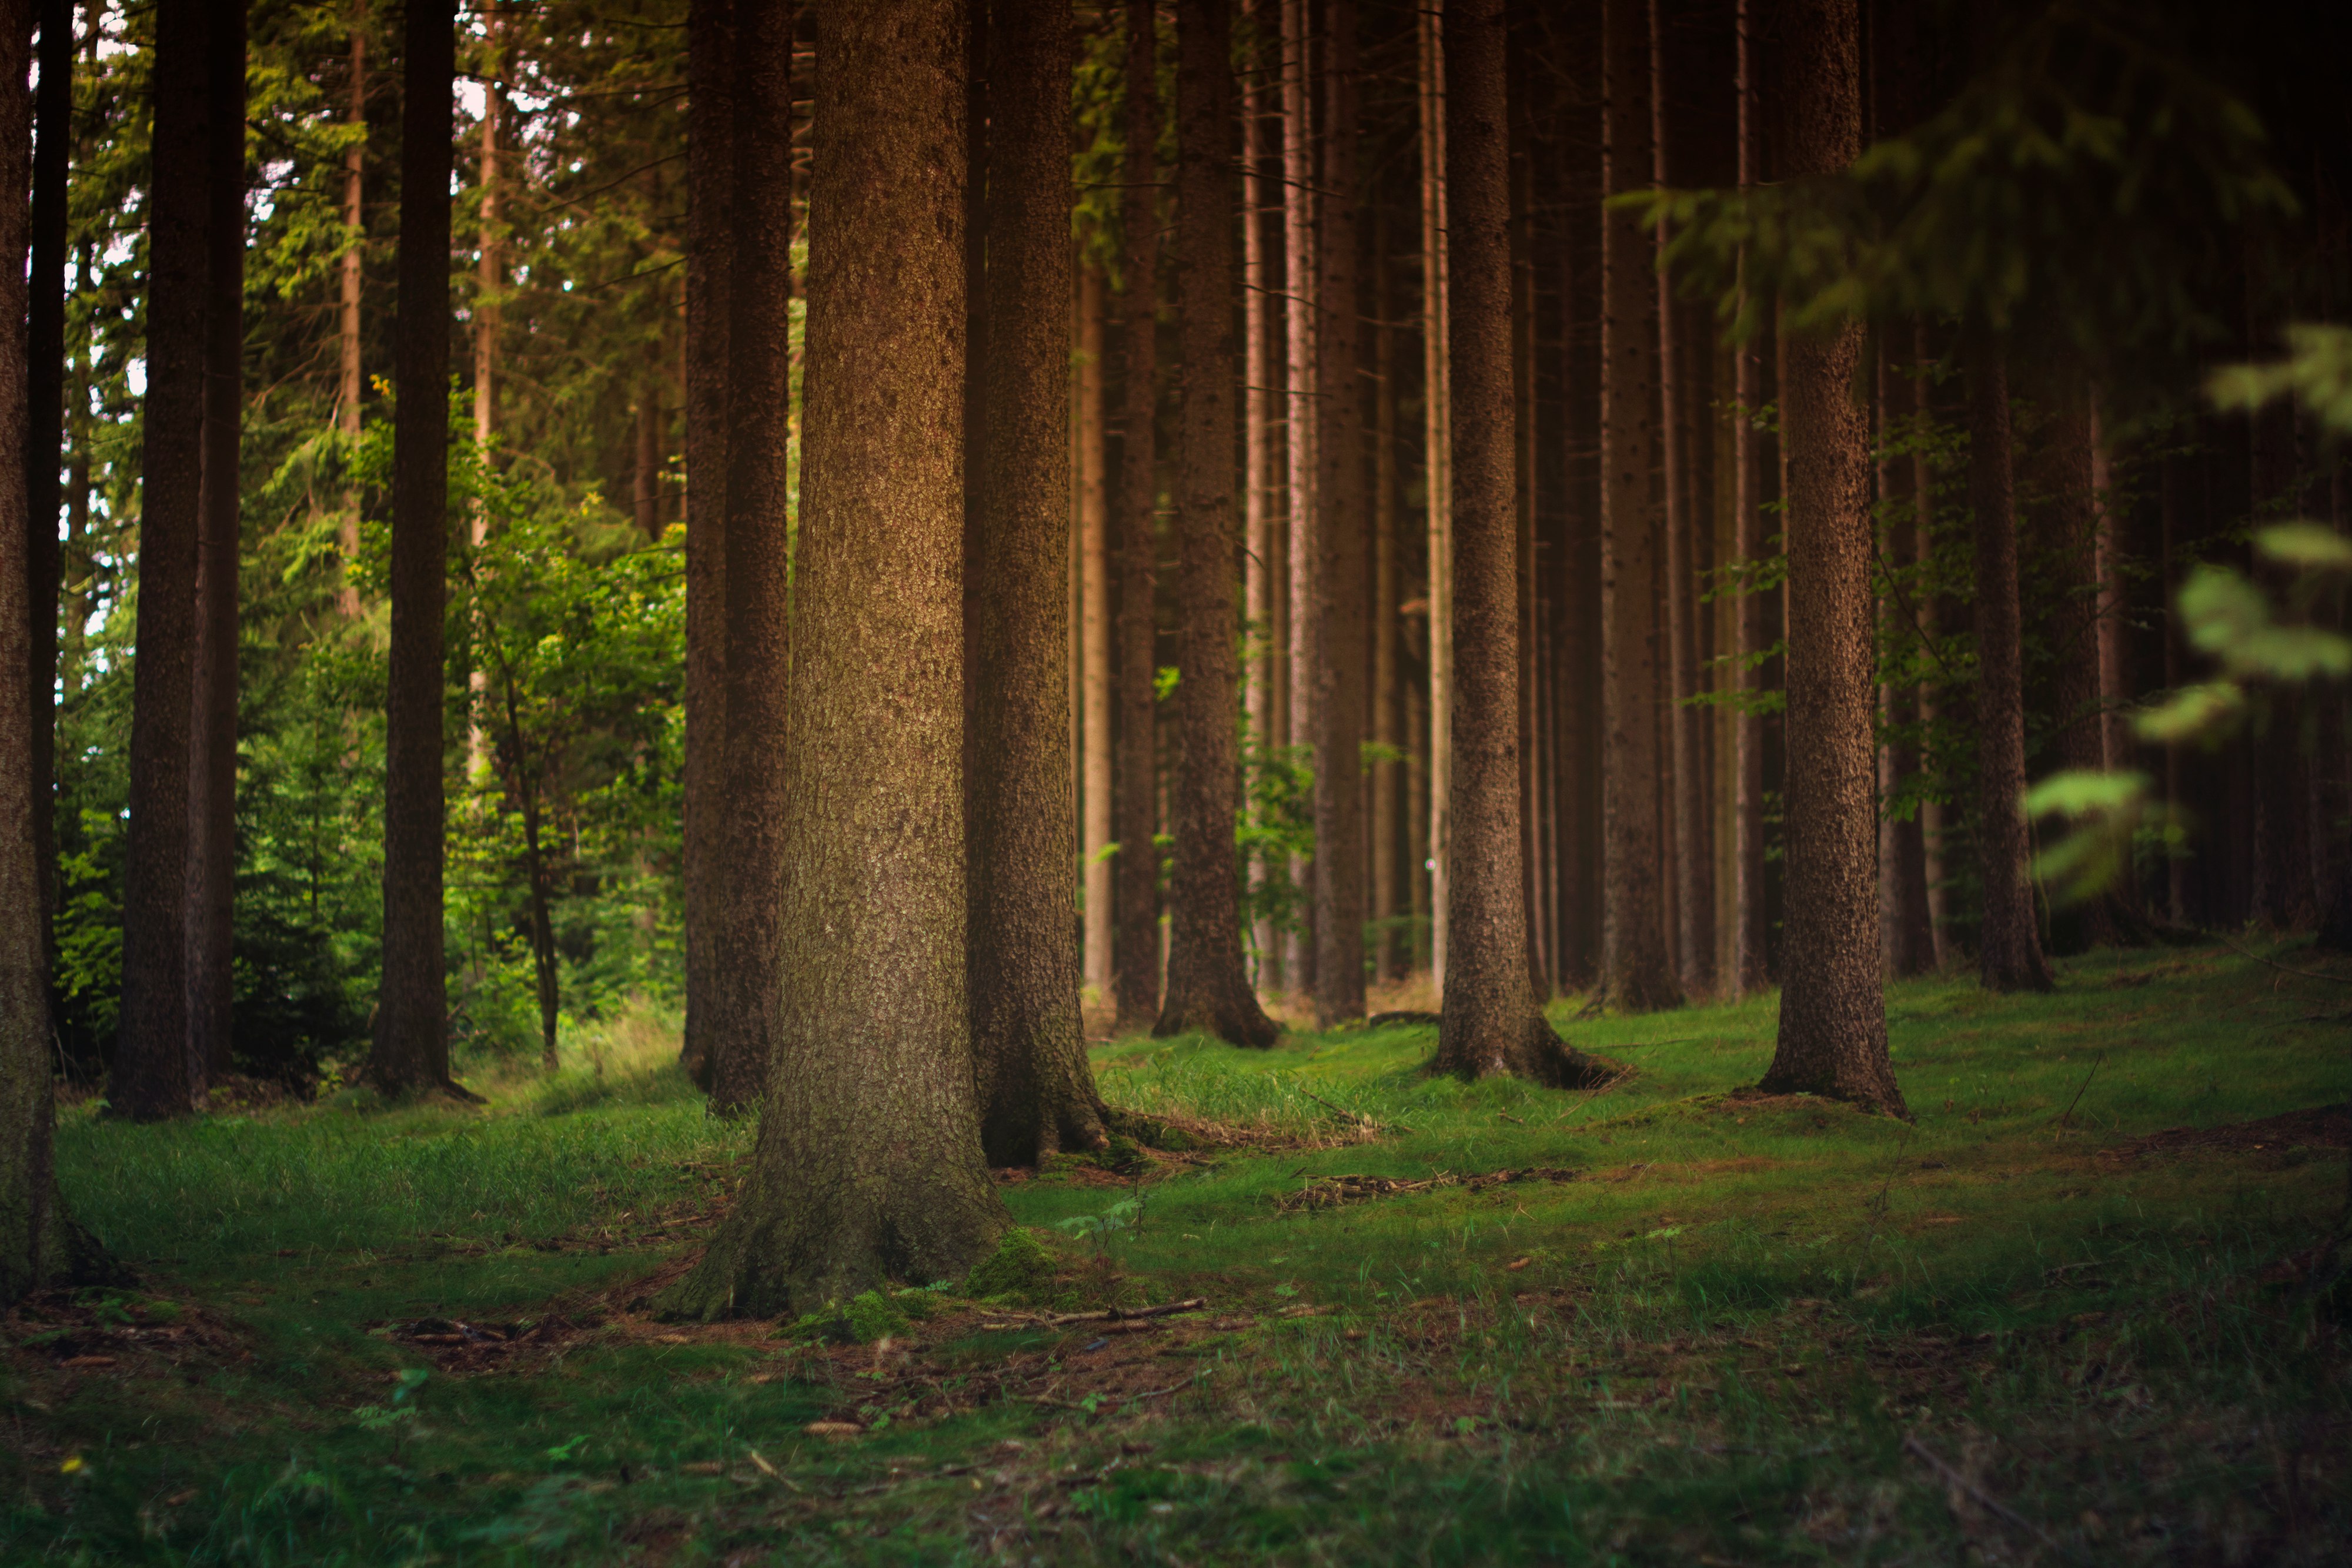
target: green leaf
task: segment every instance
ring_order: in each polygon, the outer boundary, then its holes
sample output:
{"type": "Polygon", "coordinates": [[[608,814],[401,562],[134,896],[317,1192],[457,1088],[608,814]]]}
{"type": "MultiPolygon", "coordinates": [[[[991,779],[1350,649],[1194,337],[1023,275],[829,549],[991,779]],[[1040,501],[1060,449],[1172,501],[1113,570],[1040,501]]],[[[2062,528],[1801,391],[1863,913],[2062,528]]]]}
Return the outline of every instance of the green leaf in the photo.
{"type": "Polygon", "coordinates": [[[2258,549],[2265,558],[2305,570],[2337,572],[2352,571],[2352,541],[2325,524],[2305,520],[2276,525],[2259,530],[2254,538],[2258,549]]]}
{"type": "Polygon", "coordinates": [[[2134,722],[2136,730],[2142,739],[2161,744],[2174,744],[2213,737],[2235,720],[2247,706],[2243,689],[2232,681],[2218,681],[2180,688],[2157,706],[2142,712],[2134,722]]]}

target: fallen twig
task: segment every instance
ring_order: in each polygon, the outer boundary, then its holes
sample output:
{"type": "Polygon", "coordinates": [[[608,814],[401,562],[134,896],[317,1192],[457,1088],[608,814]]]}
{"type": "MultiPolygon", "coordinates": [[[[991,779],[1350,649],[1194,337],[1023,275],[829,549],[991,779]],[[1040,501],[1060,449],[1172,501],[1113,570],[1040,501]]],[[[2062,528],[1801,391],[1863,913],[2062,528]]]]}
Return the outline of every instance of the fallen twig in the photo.
{"type": "Polygon", "coordinates": [[[1924,1462],[1950,1486],[1966,1493],[1972,1500],[1997,1518],[2032,1537],[2045,1548],[2065,1558],[2080,1561],[2076,1554],[1956,1469],[1927,1446],[1914,1434],[1906,1434],[1903,1449],[1924,1462]]]}
{"type": "Polygon", "coordinates": [[[1205,1298],[1194,1297],[1175,1302],[1134,1309],[1114,1308],[1055,1315],[1047,1320],[1048,1325],[1057,1327],[1080,1322],[1130,1321],[1161,1317],[1204,1309],[1208,1304],[1205,1298]]]}
{"type": "Polygon", "coordinates": [[[2105,1052],[2101,1051],[2059,1122],[2061,1128],[2069,1125],[2074,1110],[2098,1070],[2104,1063],[2105,1052]]]}

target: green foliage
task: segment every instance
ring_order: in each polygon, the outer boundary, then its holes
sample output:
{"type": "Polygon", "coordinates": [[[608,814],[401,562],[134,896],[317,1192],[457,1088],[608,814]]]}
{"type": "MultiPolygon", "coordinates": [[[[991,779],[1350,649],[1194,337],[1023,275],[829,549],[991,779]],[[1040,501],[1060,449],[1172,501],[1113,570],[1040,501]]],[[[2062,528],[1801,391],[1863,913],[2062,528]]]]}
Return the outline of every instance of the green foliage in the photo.
{"type": "Polygon", "coordinates": [[[1053,1255],[1031,1231],[1016,1227],[1008,1230],[993,1254],[973,1269],[964,1284],[965,1293],[978,1299],[1003,1299],[1016,1302],[1030,1302],[1050,1288],[1056,1263],[1053,1255]]]}

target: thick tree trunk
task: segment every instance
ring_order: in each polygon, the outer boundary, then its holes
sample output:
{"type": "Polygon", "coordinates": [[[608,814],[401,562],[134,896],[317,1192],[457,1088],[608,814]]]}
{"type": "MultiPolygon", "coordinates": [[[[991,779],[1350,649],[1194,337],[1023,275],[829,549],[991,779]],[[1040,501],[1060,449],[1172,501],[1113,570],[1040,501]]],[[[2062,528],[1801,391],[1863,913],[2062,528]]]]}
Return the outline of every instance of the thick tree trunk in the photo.
{"type": "Polygon", "coordinates": [[[207,44],[208,257],[195,645],[191,721],[187,945],[190,1052],[209,1082],[230,1070],[238,666],[239,486],[242,394],[246,43],[242,1],[215,6],[207,44]]]}
{"type": "Polygon", "coordinates": [[[965,75],[963,8],[952,0],[871,0],[829,10],[814,97],[824,106],[824,145],[812,173],[804,448],[814,478],[799,563],[800,605],[787,752],[782,1022],[750,1177],[700,1265],[663,1298],[668,1311],[701,1318],[814,1310],[887,1281],[959,1279],[987,1254],[1009,1222],[982,1158],[966,1016],[961,676],[941,652],[958,647],[962,612],[965,75]]]}
{"type": "Polygon", "coordinates": [[[26,535],[31,650],[30,700],[33,832],[44,950],[50,945],[49,914],[57,905],[55,808],[55,694],[58,658],[58,613],[62,561],[57,530],[65,412],[65,282],[75,39],[72,0],[38,0],[39,72],[31,173],[25,464],[27,492],[26,535]]]}
{"type": "Polygon", "coordinates": [[[1324,48],[1324,152],[1314,358],[1320,376],[1315,404],[1318,549],[1313,562],[1317,699],[1314,890],[1316,958],[1312,972],[1318,1024],[1327,1029],[1365,1014],[1364,923],[1366,909],[1363,741],[1367,679],[1364,662],[1367,559],[1365,472],[1358,370],[1360,309],[1358,275],[1358,68],[1354,0],[1328,0],[1324,48]]]}
{"type": "Polygon", "coordinates": [[[387,1093],[449,1088],[443,943],[444,709],[450,210],[446,196],[453,166],[449,109],[454,79],[454,0],[409,0],[404,44],[393,538],[389,573],[392,602],[387,718],[383,976],[370,1076],[387,1093]]]}
{"type": "MultiPolygon", "coordinates": [[[[1770,1092],[1811,1092],[1901,1115],[1907,1113],[1888,1057],[1877,913],[1873,546],[1868,417],[1851,392],[1864,346],[1863,326],[1850,322],[1826,339],[1790,336],[1784,350],[1782,407],[1790,480],[1787,516],[1789,588],[1786,970],[1776,1051],[1760,1086],[1770,1092]]],[[[1784,47],[1790,82],[1786,159],[1791,178],[1833,175],[1852,163],[1861,149],[1861,38],[1856,0],[1793,0],[1784,14],[1784,47]]]]}
{"type": "Polygon", "coordinates": [[[1072,845],[1068,564],[1072,485],[1068,102],[1075,44],[1068,10],[1043,0],[995,6],[988,34],[989,183],[986,196],[988,350],[983,383],[972,392],[986,402],[979,473],[978,663],[967,676],[979,685],[970,828],[969,1007],[983,1149],[992,1166],[1034,1165],[1054,1153],[1101,1145],[1104,1114],[1087,1059],[1079,1008],[1080,956],[1070,905],[1072,845]]]}
{"type": "Polygon", "coordinates": [[[1612,1075],[1609,1067],[1565,1047],[1544,1017],[1529,980],[1521,844],[1518,548],[1513,476],[1516,439],[1512,374],[1506,30],[1502,0],[1453,0],[1444,22],[1449,353],[1454,396],[1452,452],[1455,662],[1453,748],[1455,765],[1449,966],[1434,1070],[1470,1078],[1505,1072],[1556,1086],[1592,1086],[1612,1075]]]}
{"type": "MultiPolygon", "coordinates": [[[[1899,818],[1889,808],[1895,793],[1921,770],[1920,746],[1907,736],[1920,724],[1920,687],[1915,683],[1896,681],[1884,686],[1882,699],[1886,726],[1898,736],[1881,749],[1880,909],[1883,956],[1888,973],[1906,977],[1927,973],[1936,967],[1924,831],[1919,811],[1899,818]]],[[[1895,507],[1887,550],[1889,568],[1897,574],[1914,570],[1927,555],[1926,497],[1918,482],[1923,476],[1909,455],[1882,458],[1879,466],[1880,495],[1895,507]]],[[[1888,345],[1882,344],[1877,369],[1882,444],[1908,433],[1916,412],[1916,383],[1888,345]]],[[[1903,647],[1919,634],[1913,622],[1920,603],[1916,589],[1898,583],[1883,610],[1890,645],[1903,647]]]]}
{"type": "Polygon", "coordinates": [[[736,0],[690,0],[688,20],[688,258],[686,286],[686,686],[683,774],[682,877],[686,1000],[681,1061],[690,1078],[706,1091],[712,1085],[713,1038],[727,981],[721,956],[728,847],[722,800],[726,747],[725,547],[728,392],[729,247],[733,231],[734,39],[736,0]]]}
{"type": "Polygon", "coordinates": [[[1418,12],[1418,114],[1423,278],[1423,484],[1427,521],[1428,687],[1427,834],[1423,848],[1429,867],[1431,980],[1442,997],[1448,974],[1453,754],[1452,730],[1454,634],[1452,570],[1450,398],[1447,350],[1447,249],[1444,0],[1429,0],[1418,12]]]}
{"type": "MultiPolygon", "coordinates": [[[[1768,988],[1769,928],[1767,908],[1764,806],[1764,720],[1752,707],[1763,690],[1762,657],[1766,644],[1765,601],[1760,590],[1739,592],[1736,605],[1735,689],[1741,700],[1734,721],[1734,989],[1750,995],[1768,988]]],[[[1734,486],[1734,549],[1740,562],[1760,561],[1766,543],[1756,419],[1763,396],[1760,353],[1751,341],[1735,347],[1734,486]]],[[[1756,114],[1758,64],[1753,0],[1737,0],[1737,85],[1738,185],[1750,190],[1760,177],[1756,114]]],[[[1741,311],[1753,308],[1746,293],[1743,254],[1741,311]]]]}
{"type": "Polygon", "coordinates": [[[1976,834],[1983,899],[1979,956],[1982,984],[1992,991],[2046,990],[2053,984],[2042,953],[2027,866],[2028,845],[2021,803],[2025,784],[2018,552],[2004,342],[1992,329],[1974,322],[1966,329],[1970,500],[1974,511],[1975,622],[1979,649],[1979,679],[1976,704],[1979,777],[1976,834]]]}
{"type": "Polygon", "coordinates": [[[1106,347],[1108,286],[1101,267],[1087,266],[1080,273],[1076,388],[1076,468],[1066,486],[1076,490],[1077,532],[1075,710],[1078,754],[1079,861],[1084,895],[1083,982],[1107,999],[1112,986],[1112,869],[1108,852],[1113,831],[1109,584],[1108,572],[1108,497],[1106,433],[1106,347]]]}
{"type": "MultiPolygon", "coordinates": [[[[363,392],[362,345],[362,255],[366,220],[363,204],[366,124],[366,0],[353,0],[350,34],[347,124],[357,132],[344,158],[343,221],[352,236],[339,260],[339,380],[335,418],[348,447],[355,447],[362,432],[361,405],[363,392]]],[[[339,596],[339,611],[350,620],[362,613],[357,586],[349,577],[360,549],[360,492],[354,485],[344,491],[339,543],[346,576],[339,596]]]]}
{"type": "Polygon", "coordinates": [[[186,961],[189,779],[196,628],[195,584],[199,533],[210,163],[205,58],[209,9],[198,0],[159,0],[155,15],[154,178],[150,204],[147,383],[139,560],[139,603],[130,760],[130,799],[119,1036],[109,1102],[116,1112],[142,1121],[185,1114],[201,1106],[205,1091],[202,1062],[190,1052],[186,961]]]}
{"type": "MultiPolygon", "coordinates": [[[[1666,871],[1659,815],[1660,685],[1656,652],[1656,513],[1650,488],[1659,463],[1657,290],[1653,235],[1632,212],[1612,208],[1603,214],[1601,496],[1603,727],[1603,983],[1610,1006],[1630,1013],[1673,1007],[1681,1000],[1667,946],[1661,894],[1666,871]]],[[[1642,0],[1608,0],[1604,9],[1604,193],[1610,196],[1645,187],[1653,173],[1647,27],[1642,0]]]]}
{"type": "Polygon", "coordinates": [[[1123,469],[1117,524],[1117,741],[1113,962],[1118,1033],[1148,1030],[1158,1011],[1159,947],[1158,760],[1156,730],[1157,427],[1158,394],[1157,331],[1160,225],[1155,150],[1160,120],[1156,81],[1156,0],[1128,0],[1127,114],[1124,211],[1126,279],[1123,469]]]}
{"type": "Polygon", "coordinates": [[[712,1113],[730,1116],[752,1110],[769,1087],[780,1001],[780,914],[785,879],[787,703],[791,684],[791,541],[788,512],[791,99],[792,7],[787,0],[739,0],[732,35],[735,65],[728,346],[727,516],[724,529],[726,788],[714,829],[724,849],[718,953],[721,975],[709,1031],[712,1113]]]}
{"type": "Polygon", "coordinates": [[[1280,1031],[1260,1007],[1248,983],[1240,940],[1239,874],[1234,833],[1238,800],[1234,459],[1234,166],[1230,14],[1225,0],[1180,0],[1178,11],[1179,297],[1183,388],[1180,477],[1179,680],[1175,711],[1182,749],[1171,800],[1175,849],[1171,943],[1164,1002],[1154,1034],[1212,1033],[1240,1045],[1271,1046],[1280,1031]]]}

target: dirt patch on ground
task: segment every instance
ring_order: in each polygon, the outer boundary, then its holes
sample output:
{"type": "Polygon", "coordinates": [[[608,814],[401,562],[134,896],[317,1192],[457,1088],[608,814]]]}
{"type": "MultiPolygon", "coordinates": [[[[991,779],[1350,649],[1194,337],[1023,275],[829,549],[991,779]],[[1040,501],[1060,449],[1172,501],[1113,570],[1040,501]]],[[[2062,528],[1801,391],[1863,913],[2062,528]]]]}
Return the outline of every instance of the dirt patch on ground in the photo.
{"type": "Polygon", "coordinates": [[[1344,1175],[1307,1177],[1305,1186],[1276,1194],[1273,1200],[1277,1212],[1291,1213],[1329,1208],[1374,1198],[1454,1188],[1470,1191],[1522,1182],[1564,1182],[1577,1179],[1582,1172],[1551,1167],[1528,1167],[1467,1176],[1444,1174],[1419,1180],[1403,1180],[1371,1176],[1344,1175]]]}
{"type": "Polygon", "coordinates": [[[2199,1151],[2242,1153],[2298,1147],[2343,1148],[2352,1145],[2352,1110],[2341,1103],[2299,1111],[2251,1122],[2204,1128],[2181,1127],[2165,1130],[2103,1152],[2102,1157],[2113,1162],[2199,1151]]]}
{"type": "Polygon", "coordinates": [[[224,1365],[252,1359],[242,1337],[221,1319],[196,1305],[133,1290],[105,1288],[37,1292],[0,1319],[8,1370],[34,1385],[69,1383],[89,1375],[122,1379],[180,1377],[192,1382],[224,1365]]]}

